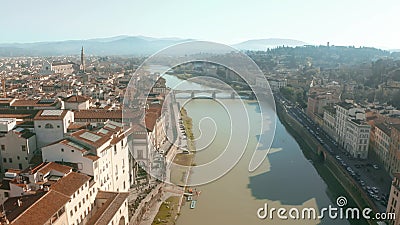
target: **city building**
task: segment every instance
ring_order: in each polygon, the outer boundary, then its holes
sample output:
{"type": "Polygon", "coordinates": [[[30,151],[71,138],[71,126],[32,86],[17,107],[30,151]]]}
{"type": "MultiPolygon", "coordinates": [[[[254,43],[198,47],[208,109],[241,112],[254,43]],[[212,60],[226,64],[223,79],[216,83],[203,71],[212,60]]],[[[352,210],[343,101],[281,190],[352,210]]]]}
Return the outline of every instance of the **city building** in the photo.
{"type": "Polygon", "coordinates": [[[69,110],[88,110],[90,106],[89,99],[86,97],[78,95],[73,95],[64,99],[64,109],[69,110]]]}
{"type": "Polygon", "coordinates": [[[110,121],[108,121],[104,126],[93,131],[82,129],[71,134],[67,137],[61,140],[42,147],[42,158],[44,162],[48,161],[53,162],[66,162],[75,165],[74,167],[80,172],[92,176],[97,184],[99,189],[104,191],[125,192],[130,188],[130,177],[128,143],[127,138],[129,133],[123,130],[122,124],[110,121]]]}
{"type": "Polygon", "coordinates": [[[63,225],[98,224],[128,224],[128,209],[127,201],[128,193],[108,192],[99,191],[92,177],[81,173],[73,172],[71,167],[51,162],[41,164],[34,168],[23,171],[13,178],[8,181],[11,186],[9,196],[2,205],[3,210],[0,219],[1,224],[11,224],[20,225],[30,224],[34,225],[51,224],[63,225]]]}
{"type": "Polygon", "coordinates": [[[335,128],[337,136],[337,140],[338,144],[350,153],[354,158],[358,158],[365,159],[368,157],[368,151],[370,132],[371,127],[366,121],[365,114],[365,110],[354,105],[350,103],[345,102],[341,102],[336,105],[336,109],[335,128]]]}
{"type": "Polygon", "coordinates": [[[332,92],[327,92],[322,94],[320,93],[313,93],[308,96],[307,111],[306,109],[307,114],[310,118],[315,119],[316,116],[323,117],[324,111],[324,107],[328,106],[332,106],[340,101],[337,95],[330,93],[332,92]]]}
{"type": "Polygon", "coordinates": [[[36,141],[36,137],[34,133],[29,130],[20,127],[14,128],[8,127],[12,129],[8,129],[6,133],[0,133],[0,153],[1,159],[0,164],[1,166],[0,171],[4,172],[8,169],[21,169],[29,167],[29,163],[37,149],[36,141]]]}
{"type": "Polygon", "coordinates": [[[400,173],[395,173],[390,192],[387,208],[387,213],[394,213],[396,216],[397,217],[393,220],[389,222],[389,224],[394,225],[400,225],[400,217],[397,215],[400,215],[400,173]]]}
{"type": "Polygon", "coordinates": [[[63,139],[64,135],[67,131],[69,125],[74,122],[74,113],[70,111],[66,110],[40,110],[34,118],[34,127],[36,135],[37,141],[37,147],[40,148],[44,146],[59,140],[63,139]]]}
{"type": "MultiPolygon", "coordinates": [[[[268,80],[270,87],[273,91],[278,91],[282,88],[287,86],[287,79],[285,78],[280,79],[274,78],[268,78],[268,80]]],[[[256,83],[257,85],[257,82],[256,83]]]]}
{"type": "Polygon", "coordinates": [[[389,173],[392,174],[400,172],[400,124],[393,124],[392,126],[390,140],[389,157],[389,161],[388,165],[389,169],[389,173]]]}
{"type": "Polygon", "coordinates": [[[122,122],[122,110],[115,110],[95,109],[92,109],[88,110],[84,110],[76,111],[74,112],[74,116],[75,122],[88,122],[94,125],[101,124],[109,120],[111,120],[117,122],[122,122]]]}
{"type": "Polygon", "coordinates": [[[336,140],[337,138],[335,127],[336,119],[336,109],[332,106],[326,106],[325,108],[324,106],[323,122],[322,129],[331,137],[336,140]]]}
{"type": "Polygon", "coordinates": [[[375,123],[374,130],[374,147],[373,145],[376,154],[379,160],[383,165],[386,171],[390,172],[390,165],[389,156],[391,137],[391,127],[384,123],[375,123]]]}

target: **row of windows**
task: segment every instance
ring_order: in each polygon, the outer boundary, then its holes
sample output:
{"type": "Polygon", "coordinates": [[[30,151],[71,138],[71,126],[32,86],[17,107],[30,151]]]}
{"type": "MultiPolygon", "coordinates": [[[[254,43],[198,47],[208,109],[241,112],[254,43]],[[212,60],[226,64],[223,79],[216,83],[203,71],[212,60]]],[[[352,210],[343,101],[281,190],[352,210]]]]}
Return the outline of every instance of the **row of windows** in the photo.
{"type": "MultiPolygon", "coordinates": [[[[45,124],[44,128],[49,129],[53,129],[54,127],[52,124],[48,123],[46,124],[45,124]]],[[[43,126],[39,125],[36,127],[40,128],[43,126]]],[[[57,125],[57,128],[60,128],[60,125],[57,125]]]]}
{"type": "MultiPolygon", "coordinates": [[[[21,149],[22,151],[26,151],[27,150],[26,145],[21,145],[21,149]]],[[[6,147],[3,143],[0,148],[1,148],[2,151],[6,151],[6,147]]]]}
{"type": "MultiPolygon", "coordinates": [[[[9,158],[8,159],[8,163],[13,163],[13,158],[11,157],[9,158]]],[[[3,163],[7,163],[7,158],[3,158],[3,163]]],[[[20,156],[17,156],[17,160],[20,160],[21,159],[20,156]]],[[[25,157],[25,160],[28,160],[28,157],[25,157]]]]}
{"type": "MultiPolygon", "coordinates": [[[[60,151],[63,152],[65,151],[64,148],[61,148],[60,151]]],[[[69,150],[73,153],[75,150],[73,149],[69,150]]]]}

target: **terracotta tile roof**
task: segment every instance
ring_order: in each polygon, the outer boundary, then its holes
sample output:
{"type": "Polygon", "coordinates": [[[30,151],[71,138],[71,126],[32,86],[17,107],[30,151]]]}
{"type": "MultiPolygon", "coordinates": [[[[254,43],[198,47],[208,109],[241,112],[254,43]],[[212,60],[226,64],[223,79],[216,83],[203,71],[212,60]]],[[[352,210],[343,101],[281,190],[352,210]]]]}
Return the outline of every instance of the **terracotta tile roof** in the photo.
{"type": "Polygon", "coordinates": [[[24,119],[28,118],[32,116],[31,114],[2,114],[0,110],[0,118],[13,118],[20,119],[24,119]]]}
{"type": "Polygon", "coordinates": [[[67,174],[72,171],[72,167],[67,166],[63,165],[53,162],[47,162],[46,164],[39,169],[38,170],[39,173],[45,174],[53,170],[60,172],[64,174],[67,174]]]}
{"type": "Polygon", "coordinates": [[[121,141],[125,136],[126,135],[121,134],[123,135],[120,135],[116,137],[113,138],[110,143],[114,145],[121,141]]]}
{"type": "Polygon", "coordinates": [[[40,102],[40,100],[32,100],[20,99],[16,99],[11,105],[11,106],[16,107],[25,107],[29,106],[32,107],[39,106],[43,107],[44,106],[52,106],[57,104],[59,102],[56,100],[53,101],[55,102],[47,102],[49,103],[40,102]]]}
{"type": "Polygon", "coordinates": [[[103,191],[99,191],[96,197],[96,199],[105,199],[107,200],[96,212],[89,220],[86,224],[89,225],[108,225],[111,220],[115,215],[118,211],[127,198],[129,194],[127,193],[107,192],[103,191]]]}
{"type": "Polygon", "coordinates": [[[12,109],[0,109],[0,118],[23,118],[21,119],[28,118],[32,118],[36,115],[39,110],[31,110],[21,109],[16,110],[12,109]]]}
{"type": "Polygon", "coordinates": [[[47,192],[46,191],[45,195],[32,204],[31,206],[16,218],[11,224],[16,225],[24,225],[28,224],[33,225],[40,225],[44,224],[66,204],[70,199],[70,198],[62,194],[51,190],[47,192]]]}
{"type": "MultiPolygon", "coordinates": [[[[24,212],[46,193],[44,192],[38,192],[38,193],[31,195],[26,195],[18,197],[11,197],[6,200],[2,206],[2,209],[4,206],[5,213],[6,211],[7,219],[11,222],[12,222],[19,216],[24,212]],[[19,207],[17,203],[18,199],[23,202],[21,206],[20,205],[19,207]]],[[[3,221],[1,221],[0,224],[3,224],[3,221]]]]}
{"type": "Polygon", "coordinates": [[[21,173],[26,173],[33,174],[35,173],[47,163],[43,162],[39,164],[32,168],[28,168],[24,169],[21,173]]]}
{"type": "Polygon", "coordinates": [[[89,154],[87,155],[85,155],[83,156],[93,161],[98,161],[96,160],[100,159],[100,157],[95,155],[89,154]]]}
{"type": "Polygon", "coordinates": [[[97,110],[82,110],[74,112],[74,115],[75,119],[122,119],[122,110],[101,110],[95,109],[97,110]]]}
{"type": "Polygon", "coordinates": [[[72,172],[67,175],[58,181],[50,187],[52,191],[53,190],[59,192],[67,196],[71,196],[82,186],[88,181],[90,180],[90,177],[84,174],[73,172],[72,172]]]}
{"type": "Polygon", "coordinates": [[[80,103],[85,102],[89,99],[88,98],[83,96],[77,95],[73,95],[69,97],[68,97],[64,100],[65,102],[74,103],[80,103]]]}
{"type": "Polygon", "coordinates": [[[38,104],[35,104],[39,101],[37,100],[24,100],[20,99],[22,100],[16,100],[13,104],[12,102],[11,106],[35,106],[38,104]]]}
{"type": "Polygon", "coordinates": [[[110,132],[107,134],[96,133],[83,129],[70,134],[72,136],[92,146],[96,147],[96,148],[101,146],[107,142],[111,137],[113,133],[111,132],[110,132]],[[83,135],[86,133],[98,136],[100,137],[99,139],[95,140],[92,141],[82,137],[81,135],[83,135]]]}
{"type": "Polygon", "coordinates": [[[62,110],[61,114],[59,115],[44,115],[42,114],[51,111],[60,111],[58,110],[40,110],[36,115],[34,118],[34,120],[62,120],[65,116],[67,114],[68,110],[62,110]]]}
{"type": "Polygon", "coordinates": [[[159,118],[159,114],[155,112],[147,112],[145,117],[145,121],[146,127],[148,131],[153,131],[155,125],[158,118],[159,118]]]}
{"type": "Polygon", "coordinates": [[[11,98],[0,98],[0,104],[8,104],[10,103],[15,99],[11,98]]]}
{"type": "Polygon", "coordinates": [[[67,129],[69,130],[82,129],[86,128],[91,124],[89,123],[71,123],[68,127],[67,129]]]}

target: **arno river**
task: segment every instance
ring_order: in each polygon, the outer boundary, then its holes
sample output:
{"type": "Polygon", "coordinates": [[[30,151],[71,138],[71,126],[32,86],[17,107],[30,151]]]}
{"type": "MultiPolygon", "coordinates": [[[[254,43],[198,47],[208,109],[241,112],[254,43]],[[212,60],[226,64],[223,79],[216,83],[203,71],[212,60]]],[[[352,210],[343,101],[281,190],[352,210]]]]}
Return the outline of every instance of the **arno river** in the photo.
{"type": "MultiPolygon", "coordinates": [[[[257,216],[257,210],[267,203],[269,208],[273,207],[278,208],[282,207],[288,209],[295,207],[300,210],[305,207],[312,207],[319,211],[323,207],[336,206],[336,198],[340,196],[348,196],[338,182],[331,177],[324,167],[317,162],[313,162],[306,150],[304,152],[278,119],[276,126],[276,131],[271,151],[261,166],[255,172],[248,172],[248,167],[253,151],[246,151],[240,161],[229,173],[217,180],[197,187],[201,192],[195,209],[190,209],[188,202],[184,205],[177,222],[178,225],[228,224],[232,225],[255,224],[351,224],[345,219],[330,220],[327,215],[321,220],[281,220],[275,215],[273,219],[260,220],[257,216]]],[[[197,165],[212,161],[222,152],[229,141],[233,147],[243,141],[243,135],[238,132],[228,132],[232,129],[241,129],[248,120],[231,121],[226,111],[242,107],[241,101],[237,99],[220,99],[221,103],[208,99],[195,99],[187,102],[184,106],[193,120],[193,131],[195,137],[206,136],[210,133],[215,136],[211,143],[202,143],[204,138],[199,138],[196,142],[196,146],[208,146],[195,156],[195,161],[197,165]],[[217,126],[217,133],[213,132],[217,126]]],[[[252,150],[257,143],[262,141],[257,132],[260,128],[260,111],[256,103],[249,101],[244,104],[247,111],[251,127],[248,148],[252,150]]],[[[200,89],[201,85],[185,81],[178,89],[200,89]]],[[[173,76],[165,75],[169,88],[183,81],[173,76]]],[[[353,201],[349,201],[348,205],[356,207],[353,201]]],[[[353,221],[352,224],[363,224],[359,222],[353,221]]],[[[263,113],[275,113],[269,110],[263,113]]]]}

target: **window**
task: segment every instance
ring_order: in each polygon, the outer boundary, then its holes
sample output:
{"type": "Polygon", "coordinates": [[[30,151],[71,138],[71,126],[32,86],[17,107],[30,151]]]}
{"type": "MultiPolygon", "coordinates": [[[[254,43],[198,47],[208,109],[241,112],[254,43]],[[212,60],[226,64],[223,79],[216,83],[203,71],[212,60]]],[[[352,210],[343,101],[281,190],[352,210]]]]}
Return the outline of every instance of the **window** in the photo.
{"type": "Polygon", "coordinates": [[[21,145],[21,149],[22,151],[26,151],[26,146],[25,145],[21,145]]]}
{"type": "Polygon", "coordinates": [[[118,146],[114,145],[114,154],[117,154],[117,147],[118,146]]]}
{"type": "Polygon", "coordinates": [[[77,212],[77,206],[74,207],[75,212],[77,212]]]}
{"type": "Polygon", "coordinates": [[[73,216],[73,211],[71,209],[70,214],[70,216],[73,216]]]}
{"type": "Polygon", "coordinates": [[[54,128],[52,124],[48,123],[46,124],[45,125],[46,130],[47,129],[51,129],[54,128]]]}
{"type": "Polygon", "coordinates": [[[3,158],[3,162],[6,163],[7,161],[7,159],[5,158],[3,158]]]}
{"type": "Polygon", "coordinates": [[[1,150],[4,151],[5,151],[5,145],[1,145],[1,150]]]}
{"type": "Polygon", "coordinates": [[[4,195],[7,199],[9,196],[9,192],[5,192],[4,195]]]}
{"type": "Polygon", "coordinates": [[[57,125],[57,128],[60,128],[60,125],[57,125]]]}
{"type": "Polygon", "coordinates": [[[41,125],[38,125],[38,128],[41,128],[41,125]]]}
{"type": "Polygon", "coordinates": [[[9,158],[9,163],[12,163],[12,158],[9,158]]]}
{"type": "Polygon", "coordinates": [[[71,152],[74,152],[74,150],[71,150],[71,152]]]}
{"type": "Polygon", "coordinates": [[[64,152],[64,150],[65,149],[61,148],[61,152],[64,152]]]}

